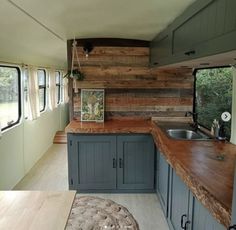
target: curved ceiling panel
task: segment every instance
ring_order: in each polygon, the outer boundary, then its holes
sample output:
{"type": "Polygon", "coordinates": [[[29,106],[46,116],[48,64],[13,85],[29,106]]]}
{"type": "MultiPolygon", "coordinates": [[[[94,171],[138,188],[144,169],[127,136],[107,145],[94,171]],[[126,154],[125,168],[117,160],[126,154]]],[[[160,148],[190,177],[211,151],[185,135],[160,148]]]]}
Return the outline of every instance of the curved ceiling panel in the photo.
{"type": "Polygon", "coordinates": [[[112,0],[80,0],[82,1],[68,0],[6,0],[1,2],[0,15],[0,25],[1,29],[0,40],[0,60],[5,59],[14,60],[23,62],[44,64],[62,66],[66,66],[66,40],[74,38],[89,38],[104,37],[152,40],[154,36],[162,30],[176,18],[188,6],[195,0],[129,0],[122,0],[118,1],[112,0]]]}

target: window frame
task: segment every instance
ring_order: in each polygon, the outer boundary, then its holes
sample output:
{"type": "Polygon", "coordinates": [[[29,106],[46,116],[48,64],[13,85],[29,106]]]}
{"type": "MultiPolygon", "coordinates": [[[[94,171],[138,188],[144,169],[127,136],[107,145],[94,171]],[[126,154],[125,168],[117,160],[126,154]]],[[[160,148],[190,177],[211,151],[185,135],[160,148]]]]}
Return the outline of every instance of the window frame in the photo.
{"type": "Polygon", "coordinates": [[[38,68],[37,71],[37,78],[38,76],[38,71],[43,71],[44,73],[45,80],[45,84],[43,85],[39,85],[38,83],[38,87],[39,91],[40,89],[44,89],[44,106],[42,110],[40,110],[40,113],[44,112],[46,109],[47,93],[46,94],[47,88],[47,74],[46,70],[42,68],[38,68]]]}
{"type": "Polygon", "coordinates": [[[28,119],[28,113],[26,117],[26,109],[25,96],[27,96],[28,104],[29,102],[29,89],[28,84],[27,84],[25,84],[25,77],[27,76],[27,82],[28,83],[29,79],[28,78],[29,77],[27,72],[30,70],[28,68],[24,68],[22,72],[24,73],[22,73],[23,89],[23,94],[22,99],[23,97],[23,101],[22,104],[23,102],[24,114],[24,118],[27,119],[28,119]]]}
{"type": "Polygon", "coordinates": [[[21,79],[22,75],[21,74],[21,70],[19,66],[15,65],[9,65],[11,64],[7,65],[3,64],[0,63],[0,67],[4,67],[9,68],[16,69],[18,74],[18,119],[13,123],[4,127],[1,127],[1,131],[4,131],[15,126],[20,123],[20,122],[22,115],[22,105],[21,101],[22,97],[21,92],[22,94],[21,86],[22,88],[21,79]]]}
{"type": "MultiPolygon", "coordinates": [[[[197,71],[202,70],[212,69],[223,68],[230,68],[233,66],[228,65],[225,65],[221,66],[214,66],[206,67],[198,68],[194,69],[193,73],[194,79],[194,86],[193,95],[194,93],[193,98],[193,113],[196,113],[196,84],[197,78],[196,74],[197,76],[197,71]]],[[[212,131],[209,129],[210,128],[203,125],[200,123],[197,122],[199,121],[196,121],[200,127],[201,127],[207,130],[208,131],[212,131]]],[[[231,127],[232,129],[232,125],[231,123],[231,127]]]]}
{"type": "Polygon", "coordinates": [[[62,91],[61,93],[62,84],[61,71],[58,70],[54,72],[59,74],[59,83],[56,83],[56,88],[59,87],[59,91],[58,89],[56,93],[57,93],[57,105],[59,105],[62,101],[62,91]]]}

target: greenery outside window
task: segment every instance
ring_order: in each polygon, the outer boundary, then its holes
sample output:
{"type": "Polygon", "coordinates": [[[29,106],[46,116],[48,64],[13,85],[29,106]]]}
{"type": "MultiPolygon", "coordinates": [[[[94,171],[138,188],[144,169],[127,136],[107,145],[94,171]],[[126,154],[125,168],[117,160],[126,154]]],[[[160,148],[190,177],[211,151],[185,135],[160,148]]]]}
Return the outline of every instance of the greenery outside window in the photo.
{"type": "Polygon", "coordinates": [[[233,84],[232,67],[215,67],[217,68],[197,69],[195,75],[195,101],[194,112],[198,113],[198,117],[197,122],[202,126],[210,130],[211,130],[212,124],[214,119],[219,120],[220,125],[224,125],[227,139],[229,139],[231,134],[231,120],[228,122],[223,122],[220,115],[224,112],[229,112],[231,115],[232,105],[232,88],[233,84]]]}
{"type": "Polygon", "coordinates": [[[18,67],[10,66],[6,66],[0,65],[0,116],[1,130],[4,130],[15,125],[15,124],[19,123],[21,115],[21,103],[20,105],[21,97],[21,93],[20,74],[20,70],[18,67]]]}
{"type": "Polygon", "coordinates": [[[39,104],[40,112],[43,112],[45,110],[46,106],[46,71],[42,69],[38,69],[37,74],[38,78],[39,92],[39,104]]]}
{"type": "Polygon", "coordinates": [[[57,100],[57,104],[60,104],[61,100],[61,80],[62,82],[61,77],[61,73],[58,71],[56,71],[56,88],[57,100]]]}

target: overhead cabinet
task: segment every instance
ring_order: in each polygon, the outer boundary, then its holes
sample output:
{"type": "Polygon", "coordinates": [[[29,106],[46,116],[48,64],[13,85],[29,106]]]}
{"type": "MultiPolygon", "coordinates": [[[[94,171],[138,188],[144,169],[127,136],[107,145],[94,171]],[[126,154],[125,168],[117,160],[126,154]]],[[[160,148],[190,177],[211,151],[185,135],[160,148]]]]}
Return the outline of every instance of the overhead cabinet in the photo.
{"type": "Polygon", "coordinates": [[[167,32],[165,30],[165,33],[163,33],[151,42],[150,52],[151,60],[153,66],[159,66],[163,64],[165,64],[165,60],[167,60],[171,57],[172,53],[171,44],[171,35],[167,32]]]}
{"type": "Polygon", "coordinates": [[[105,135],[90,135],[68,134],[68,158],[69,180],[69,188],[81,191],[97,190],[122,191],[154,191],[154,145],[152,137],[149,135],[105,135]]]}
{"type": "Polygon", "coordinates": [[[180,62],[188,60],[217,54],[231,51],[236,49],[236,13],[235,15],[236,4],[236,0],[198,0],[192,5],[164,31],[151,42],[151,64],[159,63],[156,65],[162,65],[180,62]],[[163,42],[162,37],[164,33],[169,38],[170,42],[164,44],[163,49],[161,47],[163,42]],[[157,52],[161,50],[163,51],[160,56],[157,52]]]}

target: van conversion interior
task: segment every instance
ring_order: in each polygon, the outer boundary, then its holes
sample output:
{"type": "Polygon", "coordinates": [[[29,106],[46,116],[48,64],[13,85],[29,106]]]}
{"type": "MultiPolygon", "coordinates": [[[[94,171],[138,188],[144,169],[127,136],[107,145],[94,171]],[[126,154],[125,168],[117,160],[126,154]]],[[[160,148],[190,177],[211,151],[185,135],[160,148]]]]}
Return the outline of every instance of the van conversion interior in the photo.
{"type": "Polygon", "coordinates": [[[90,230],[94,229],[149,230],[236,230],[236,176],[235,171],[236,145],[236,0],[215,0],[115,1],[95,0],[91,1],[53,0],[2,0],[0,10],[0,216],[0,230],[90,230]]]}

